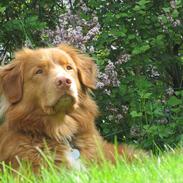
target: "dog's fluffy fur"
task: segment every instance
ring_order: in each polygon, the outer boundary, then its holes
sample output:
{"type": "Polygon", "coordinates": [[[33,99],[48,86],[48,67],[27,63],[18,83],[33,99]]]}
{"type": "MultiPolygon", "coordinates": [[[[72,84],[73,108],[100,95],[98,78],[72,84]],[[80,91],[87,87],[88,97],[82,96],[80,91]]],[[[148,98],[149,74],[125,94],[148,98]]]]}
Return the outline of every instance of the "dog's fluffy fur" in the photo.
{"type": "MultiPolygon", "coordinates": [[[[17,52],[14,60],[8,65],[0,68],[0,81],[1,105],[4,105],[0,109],[5,117],[5,121],[0,128],[0,160],[10,164],[16,169],[19,165],[19,160],[27,161],[32,164],[34,170],[37,171],[43,160],[39,150],[42,150],[45,154],[48,150],[54,154],[55,164],[65,163],[69,166],[72,166],[67,155],[70,150],[71,145],[78,149],[83,159],[101,162],[100,152],[104,153],[104,158],[114,162],[114,146],[103,140],[96,128],[95,123],[95,119],[98,113],[98,108],[96,104],[89,94],[91,89],[95,89],[96,75],[96,66],[90,57],[82,54],[77,50],[67,45],[59,45],[58,47],[52,48],[42,48],[34,50],[28,49],[24,49],[17,52]],[[70,79],[72,81],[70,89],[57,88],[55,85],[55,80],[59,74],[70,79]]],[[[126,154],[130,158],[133,153],[123,146],[119,146],[117,151],[121,154],[126,154]]]]}

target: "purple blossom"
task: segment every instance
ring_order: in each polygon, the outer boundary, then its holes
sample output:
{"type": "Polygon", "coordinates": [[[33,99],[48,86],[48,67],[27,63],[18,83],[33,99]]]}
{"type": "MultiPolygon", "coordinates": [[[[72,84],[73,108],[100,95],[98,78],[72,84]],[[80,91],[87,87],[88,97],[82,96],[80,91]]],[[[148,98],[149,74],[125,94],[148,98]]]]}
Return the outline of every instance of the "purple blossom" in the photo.
{"type": "Polygon", "coordinates": [[[130,134],[131,136],[136,138],[140,136],[141,134],[140,135],[140,131],[139,127],[135,126],[132,126],[130,130],[130,134]]]}
{"type": "Polygon", "coordinates": [[[111,90],[107,89],[105,89],[104,92],[105,93],[108,95],[112,94],[111,93],[111,90]]]}
{"type": "Polygon", "coordinates": [[[115,65],[109,60],[108,63],[105,68],[104,73],[102,73],[100,72],[98,76],[100,82],[101,82],[105,85],[103,86],[108,86],[119,87],[120,83],[120,81],[118,79],[118,73],[117,73],[115,65]]]}
{"type": "MultiPolygon", "coordinates": [[[[167,19],[170,24],[172,24],[173,27],[176,27],[181,25],[181,21],[182,20],[173,18],[171,14],[167,13],[164,15],[165,14],[163,14],[158,17],[159,21],[163,28],[163,32],[168,32],[168,28],[166,24],[166,23],[163,22],[163,17],[166,16],[167,19]]],[[[173,6],[172,8],[174,9],[173,6]]]]}
{"type": "Polygon", "coordinates": [[[170,87],[165,90],[165,91],[168,96],[172,96],[174,93],[174,89],[170,87]]]}
{"type": "Polygon", "coordinates": [[[121,54],[118,58],[116,62],[114,63],[117,65],[121,65],[121,64],[129,62],[127,61],[130,60],[131,56],[132,55],[126,54],[121,54]]]}
{"type": "Polygon", "coordinates": [[[121,107],[123,114],[127,114],[127,113],[129,109],[129,107],[125,105],[122,105],[121,107]]]}
{"type": "Polygon", "coordinates": [[[157,120],[157,123],[160,124],[167,124],[168,122],[169,121],[165,118],[157,120]]]}
{"type": "Polygon", "coordinates": [[[171,0],[170,3],[171,6],[174,10],[176,7],[176,1],[175,0],[171,0]]]}
{"type": "Polygon", "coordinates": [[[149,65],[146,71],[148,74],[150,78],[158,78],[160,75],[157,69],[157,67],[150,65],[149,65]]]}
{"type": "Polygon", "coordinates": [[[118,122],[119,121],[124,118],[122,114],[117,114],[116,119],[117,117],[118,122]]]}
{"type": "Polygon", "coordinates": [[[92,20],[87,21],[84,19],[83,19],[76,15],[72,14],[72,11],[68,10],[65,14],[60,15],[59,19],[59,23],[55,30],[44,30],[43,35],[46,33],[48,36],[52,44],[55,45],[65,42],[75,46],[84,51],[88,50],[87,51],[93,53],[94,51],[94,47],[89,47],[89,50],[86,44],[90,41],[94,40],[96,36],[96,35],[100,34],[100,25],[98,22],[98,16],[97,18],[94,14],[92,20]],[[77,21],[77,25],[76,23],[77,21]],[[87,29],[87,33],[86,31],[87,29]]]}
{"type": "Polygon", "coordinates": [[[105,86],[104,83],[100,82],[97,82],[96,87],[99,89],[101,89],[105,86]]]}
{"type": "Polygon", "coordinates": [[[112,121],[113,119],[113,115],[109,115],[108,117],[109,121],[112,121]]]}
{"type": "Polygon", "coordinates": [[[181,21],[177,19],[178,20],[176,20],[172,23],[173,27],[177,27],[177,26],[181,25],[181,21]]]}

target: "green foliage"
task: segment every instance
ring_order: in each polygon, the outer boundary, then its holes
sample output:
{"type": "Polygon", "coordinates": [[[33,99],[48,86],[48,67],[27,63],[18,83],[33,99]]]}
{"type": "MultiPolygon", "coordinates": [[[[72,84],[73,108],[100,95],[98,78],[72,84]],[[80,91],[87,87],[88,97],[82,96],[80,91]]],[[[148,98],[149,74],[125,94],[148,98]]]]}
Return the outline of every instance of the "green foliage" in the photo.
{"type": "Polygon", "coordinates": [[[132,141],[145,148],[154,150],[158,146],[163,149],[165,144],[173,146],[182,141],[183,127],[183,98],[182,94],[183,84],[183,70],[182,57],[183,43],[182,38],[183,22],[183,5],[182,1],[151,1],[147,0],[129,1],[121,1],[95,0],[97,1],[90,0],[85,4],[93,11],[97,14],[101,27],[101,33],[98,37],[97,41],[91,43],[96,48],[97,62],[102,72],[107,64],[107,60],[111,60],[116,65],[116,69],[120,83],[120,87],[116,87],[109,85],[104,88],[112,92],[109,94],[103,94],[103,88],[95,94],[103,115],[99,118],[98,123],[102,133],[109,139],[113,139],[114,134],[118,134],[118,139],[122,141],[132,141]],[[117,66],[116,62],[123,53],[131,54],[131,59],[127,62],[117,66]],[[129,107],[129,111],[125,114],[121,120],[117,120],[116,116],[121,113],[123,104],[129,107]],[[168,95],[168,87],[174,91],[168,95]],[[111,108],[115,109],[112,113],[111,108]]]}
{"type": "Polygon", "coordinates": [[[43,38],[41,37],[43,29],[50,28],[54,28],[57,22],[59,14],[63,11],[63,9],[56,0],[48,0],[38,1],[28,0],[24,1],[12,0],[8,1],[4,0],[1,0],[0,5],[0,47],[2,47],[5,53],[8,52],[11,58],[12,52],[26,45],[30,47],[41,46],[45,44],[43,38]]]}

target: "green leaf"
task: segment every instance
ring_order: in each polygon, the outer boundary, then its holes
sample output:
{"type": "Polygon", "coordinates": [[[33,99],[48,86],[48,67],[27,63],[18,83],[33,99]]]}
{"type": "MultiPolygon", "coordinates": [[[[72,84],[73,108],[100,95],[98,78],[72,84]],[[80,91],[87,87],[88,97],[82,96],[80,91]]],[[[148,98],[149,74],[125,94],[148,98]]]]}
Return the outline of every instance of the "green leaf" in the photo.
{"type": "Polygon", "coordinates": [[[168,104],[171,106],[175,106],[181,104],[183,102],[181,100],[174,96],[170,97],[170,99],[168,100],[168,104]]]}
{"type": "Polygon", "coordinates": [[[126,85],[122,83],[119,88],[120,94],[122,96],[124,96],[126,93],[127,89],[127,85],[126,85]]]}
{"type": "Polygon", "coordinates": [[[134,11],[138,11],[141,10],[141,7],[137,5],[133,8],[134,11]]]}
{"type": "Polygon", "coordinates": [[[168,13],[169,11],[170,13],[170,8],[168,7],[164,8],[162,8],[164,12],[168,13]]]}
{"type": "Polygon", "coordinates": [[[128,35],[128,40],[131,40],[136,38],[137,37],[133,34],[129,34],[131,35],[128,35]]]}
{"type": "Polygon", "coordinates": [[[6,9],[6,7],[0,7],[0,13],[3,13],[6,9]]]}
{"type": "Polygon", "coordinates": [[[150,0],[141,0],[138,2],[136,3],[139,4],[141,6],[142,6],[150,2],[150,0]]]}
{"type": "Polygon", "coordinates": [[[125,17],[128,17],[128,14],[126,13],[120,13],[116,15],[116,17],[117,19],[125,17]]]}
{"type": "Polygon", "coordinates": [[[173,10],[172,16],[173,18],[177,18],[179,16],[179,12],[175,9],[176,10],[173,10]]]}
{"type": "Polygon", "coordinates": [[[139,54],[144,53],[148,50],[150,49],[150,48],[149,44],[145,44],[141,46],[137,46],[133,49],[132,54],[135,55],[139,54]]]}
{"type": "Polygon", "coordinates": [[[131,118],[141,117],[142,116],[142,112],[141,112],[134,111],[130,112],[130,115],[133,117],[131,118]]]}
{"type": "Polygon", "coordinates": [[[142,97],[142,98],[147,99],[153,94],[151,93],[145,93],[142,97]]]}

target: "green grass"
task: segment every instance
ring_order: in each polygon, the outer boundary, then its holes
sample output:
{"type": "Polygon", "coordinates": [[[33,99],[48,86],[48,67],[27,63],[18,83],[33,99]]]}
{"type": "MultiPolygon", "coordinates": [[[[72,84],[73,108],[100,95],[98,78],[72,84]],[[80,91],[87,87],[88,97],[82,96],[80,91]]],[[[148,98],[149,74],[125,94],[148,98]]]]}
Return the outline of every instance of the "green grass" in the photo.
{"type": "Polygon", "coordinates": [[[178,150],[180,151],[165,153],[158,157],[144,158],[130,164],[120,159],[115,166],[108,163],[107,162],[102,165],[98,165],[94,164],[90,166],[85,170],[80,171],[64,169],[62,166],[59,171],[53,168],[54,167],[50,164],[49,168],[42,168],[40,176],[35,176],[31,171],[27,171],[27,169],[23,168],[13,176],[11,172],[5,167],[5,171],[0,173],[0,182],[5,183],[23,182],[24,183],[60,183],[58,182],[67,183],[114,183],[155,183],[183,183],[183,155],[182,150],[178,150]]]}

